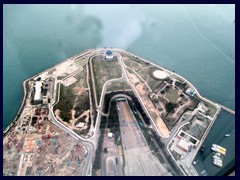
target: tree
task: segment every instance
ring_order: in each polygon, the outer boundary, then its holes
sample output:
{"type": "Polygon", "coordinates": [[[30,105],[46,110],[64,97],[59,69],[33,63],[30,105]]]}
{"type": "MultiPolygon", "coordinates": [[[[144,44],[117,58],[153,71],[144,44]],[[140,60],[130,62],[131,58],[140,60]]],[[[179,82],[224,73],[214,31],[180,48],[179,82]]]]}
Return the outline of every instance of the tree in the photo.
{"type": "Polygon", "coordinates": [[[176,104],[169,102],[168,102],[165,107],[167,112],[169,113],[173,112],[173,111],[176,106],[176,104]]]}
{"type": "Polygon", "coordinates": [[[107,148],[104,148],[104,153],[107,153],[108,152],[107,148]]]}

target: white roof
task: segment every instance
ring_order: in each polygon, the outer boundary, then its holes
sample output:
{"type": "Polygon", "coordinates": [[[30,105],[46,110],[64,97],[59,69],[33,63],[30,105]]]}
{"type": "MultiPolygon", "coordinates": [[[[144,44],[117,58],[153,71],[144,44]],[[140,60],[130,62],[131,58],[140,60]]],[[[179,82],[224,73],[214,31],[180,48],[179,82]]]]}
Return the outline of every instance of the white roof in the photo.
{"type": "Polygon", "coordinates": [[[84,128],[85,123],[84,122],[80,122],[76,127],[82,128],[83,126],[84,128]]]}
{"type": "Polygon", "coordinates": [[[110,50],[106,51],[105,55],[106,59],[113,59],[114,55],[112,51],[110,50]],[[107,53],[108,51],[111,51],[111,53],[107,53]]]}
{"type": "Polygon", "coordinates": [[[186,141],[187,140],[181,139],[178,144],[178,146],[182,147],[183,148],[188,151],[191,145],[191,143],[186,141]]]}
{"type": "Polygon", "coordinates": [[[42,82],[38,81],[35,83],[35,91],[34,100],[41,100],[41,92],[42,82]]]}
{"type": "Polygon", "coordinates": [[[108,137],[113,137],[113,133],[108,133],[108,137]]]}

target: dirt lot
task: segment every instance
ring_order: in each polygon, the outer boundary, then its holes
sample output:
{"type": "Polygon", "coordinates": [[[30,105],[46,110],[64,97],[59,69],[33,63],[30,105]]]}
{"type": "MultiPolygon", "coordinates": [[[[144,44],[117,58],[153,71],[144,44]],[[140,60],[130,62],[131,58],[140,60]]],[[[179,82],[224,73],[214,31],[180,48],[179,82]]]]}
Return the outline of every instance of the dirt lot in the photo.
{"type": "Polygon", "coordinates": [[[142,83],[141,83],[136,86],[136,89],[141,97],[142,97],[142,100],[144,104],[148,110],[150,114],[154,120],[158,129],[163,136],[167,136],[169,135],[169,131],[162,119],[159,113],[158,109],[155,108],[151,100],[149,99],[148,94],[147,92],[146,94],[146,88],[144,88],[144,84],[142,83]]]}
{"type": "Polygon", "coordinates": [[[43,175],[49,176],[72,175],[80,175],[85,162],[84,160],[87,155],[87,149],[83,145],[79,143],[73,138],[69,135],[65,133],[48,121],[45,121],[43,127],[47,132],[44,134],[35,133],[29,134],[24,134],[18,133],[17,129],[9,134],[4,138],[3,145],[3,171],[4,175],[21,175],[23,176],[28,175],[32,176],[43,175]]]}

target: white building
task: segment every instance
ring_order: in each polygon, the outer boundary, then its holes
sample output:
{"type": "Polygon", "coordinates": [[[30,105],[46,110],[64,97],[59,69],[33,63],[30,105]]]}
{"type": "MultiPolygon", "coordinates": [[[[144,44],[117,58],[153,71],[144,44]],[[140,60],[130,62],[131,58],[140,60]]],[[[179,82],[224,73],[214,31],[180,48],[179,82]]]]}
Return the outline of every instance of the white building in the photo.
{"type": "Polygon", "coordinates": [[[37,100],[41,100],[41,92],[42,82],[40,81],[36,81],[35,85],[35,89],[34,100],[36,101],[37,100]]]}
{"type": "Polygon", "coordinates": [[[111,133],[108,133],[108,137],[111,138],[113,137],[113,133],[109,132],[111,133]]]}
{"type": "Polygon", "coordinates": [[[185,139],[180,139],[179,144],[178,142],[177,147],[184,151],[184,152],[188,152],[192,146],[190,142],[185,139]]]}
{"type": "Polygon", "coordinates": [[[81,122],[75,127],[79,128],[83,128],[85,124],[84,122],[81,122]]]}
{"type": "Polygon", "coordinates": [[[114,60],[114,55],[112,51],[111,50],[107,50],[105,54],[105,59],[106,61],[110,61],[114,60]]]}

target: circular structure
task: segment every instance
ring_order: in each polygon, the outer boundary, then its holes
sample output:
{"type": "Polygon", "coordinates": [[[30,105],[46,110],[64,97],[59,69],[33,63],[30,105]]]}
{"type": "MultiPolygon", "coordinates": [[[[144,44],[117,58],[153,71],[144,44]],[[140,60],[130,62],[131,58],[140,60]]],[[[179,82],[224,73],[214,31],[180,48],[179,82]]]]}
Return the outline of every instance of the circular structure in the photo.
{"type": "Polygon", "coordinates": [[[112,55],[112,51],[110,50],[109,50],[105,53],[108,55],[112,55]]]}
{"type": "Polygon", "coordinates": [[[168,77],[168,74],[165,72],[161,70],[156,70],[153,72],[153,76],[158,79],[162,79],[160,80],[165,79],[168,77]]]}

